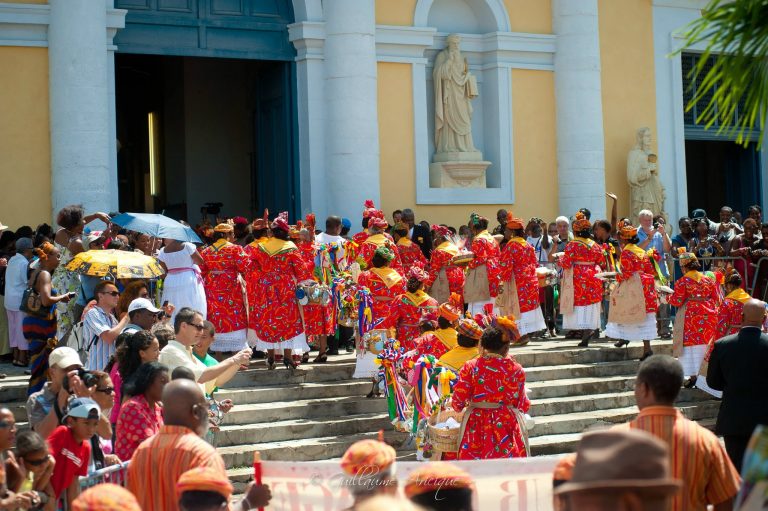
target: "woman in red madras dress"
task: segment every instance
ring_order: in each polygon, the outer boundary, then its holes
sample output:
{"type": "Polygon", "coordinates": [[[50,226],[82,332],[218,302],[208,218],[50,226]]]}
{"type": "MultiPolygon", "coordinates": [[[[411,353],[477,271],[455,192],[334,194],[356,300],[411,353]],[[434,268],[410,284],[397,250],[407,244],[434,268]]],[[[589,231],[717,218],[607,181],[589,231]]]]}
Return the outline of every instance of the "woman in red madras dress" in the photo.
{"type": "Polygon", "coordinates": [[[201,270],[203,276],[207,305],[207,320],[212,322],[216,330],[216,337],[209,350],[223,354],[238,351],[248,346],[248,317],[245,300],[247,295],[245,280],[243,276],[248,274],[250,267],[250,258],[242,248],[234,243],[234,227],[230,224],[225,223],[215,226],[213,235],[214,243],[200,251],[203,262],[201,270]]]}
{"type": "Polygon", "coordinates": [[[517,344],[524,343],[531,333],[546,330],[546,324],[539,303],[539,288],[536,270],[538,263],[534,247],[527,243],[525,236],[525,226],[522,219],[515,217],[510,211],[506,217],[505,229],[508,240],[501,252],[500,263],[500,276],[505,292],[509,291],[514,283],[517,294],[519,310],[515,310],[514,304],[510,307],[505,306],[501,312],[506,315],[513,315],[517,320],[517,325],[521,336],[517,344]]]}
{"type": "Polygon", "coordinates": [[[599,335],[601,319],[601,304],[603,297],[603,282],[595,276],[599,268],[606,263],[602,247],[592,239],[591,224],[582,213],[578,212],[573,223],[574,240],[567,243],[563,256],[559,257],[558,263],[566,272],[563,280],[569,280],[568,274],[572,272],[573,293],[572,300],[573,310],[563,310],[563,303],[566,298],[565,292],[561,292],[561,311],[563,315],[563,330],[582,330],[582,340],[578,346],[587,347],[591,338],[599,335]]]}
{"type": "Polygon", "coordinates": [[[296,245],[288,239],[290,230],[287,220],[287,211],[279,215],[271,225],[273,237],[259,246],[252,253],[254,284],[257,290],[251,312],[257,337],[256,350],[268,351],[267,366],[271,371],[275,366],[274,355],[276,349],[283,349],[283,364],[292,371],[297,365],[292,358],[293,350],[299,353],[308,351],[302,318],[296,298],[297,284],[312,279],[311,271],[304,262],[296,245]]]}
{"type": "Polygon", "coordinates": [[[368,219],[368,229],[369,235],[366,239],[357,249],[357,255],[356,259],[360,262],[364,269],[368,269],[372,268],[372,261],[375,251],[381,247],[385,247],[392,253],[393,259],[388,266],[402,275],[403,269],[394,241],[389,234],[385,232],[388,227],[388,224],[381,211],[376,210],[368,219]]]}
{"type": "Polygon", "coordinates": [[[459,254],[459,248],[450,240],[451,232],[447,227],[440,225],[432,225],[434,249],[431,253],[430,261],[427,269],[429,278],[425,284],[426,290],[440,303],[447,302],[451,294],[455,293],[463,297],[463,291],[465,280],[464,270],[460,267],[452,264],[452,259],[459,254]],[[443,280],[447,280],[447,288],[446,290],[443,280]]]}
{"type": "Polygon", "coordinates": [[[504,316],[493,319],[493,324],[485,329],[480,341],[480,357],[467,361],[459,372],[452,399],[452,407],[459,412],[464,411],[465,415],[462,427],[462,436],[458,456],[458,460],[473,460],[524,457],[528,456],[527,433],[523,414],[528,412],[530,405],[525,389],[525,373],[522,367],[514,358],[508,355],[510,343],[515,341],[519,335],[513,321],[504,316]]]}
{"type": "MultiPolygon", "coordinates": [[[[328,304],[310,303],[303,306],[304,324],[306,336],[315,338],[319,353],[312,363],[327,363],[327,336],[334,335],[336,328],[336,306],[332,297],[328,304]]],[[[320,247],[314,242],[315,218],[313,214],[309,214],[306,218],[305,228],[300,231],[297,245],[304,261],[316,282],[321,282],[322,269],[317,267],[319,257],[318,252],[320,247]]]]}
{"type": "Polygon", "coordinates": [[[391,313],[392,304],[397,297],[405,293],[406,289],[404,280],[400,274],[389,266],[396,256],[388,247],[379,247],[373,255],[371,269],[362,272],[358,279],[358,285],[369,289],[373,299],[373,320],[375,324],[379,319],[383,320],[377,324],[376,329],[387,329],[395,327],[391,313]]]}
{"type": "Polygon", "coordinates": [[[419,320],[427,311],[437,311],[438,303],[423,290],[423,284],[429,276],[419,266],[411,266],[407,274],[406,293],[399,296],[393,301],[390,312],[392,320],[397,332],[396,337],[402,347],[409,351],[415,347],[414,341],[420,334],[419,320]]]}
{"type": "MultiPolygon", "coordinates": [[[[473,233],[473,237],[470,250],[475,256],[467,265],[468,270],[467,275],[471,277],[471,272],[485,265],[487,276],[488,299],[470,301],[472,297],[465,297],[468,302],[468,312],[471,316],[486,313],[486,306],[493,307],[499,292],[500,276],[500,269],[499,265],[500,253],[499,244],[488,231],[488,219],[472,212],[468,225],[473,233]]],[[[465,278],[465,286],[473,280],[465,278]]]]}
{"type": "MultiPolygon", "coordinates": [[[[409,360],[415,363],[421,356],[431,355],[438,359],[450,350],[457,346],[457,339],[458,333],[456,329],[456,325],[462,314],[463,306],[461,299],[457,294],[453,294],[448,302],[441,304],[438,309],[436,318],[437,328],[431,331],[427,331],[420,337],[415,340],[415,346],[409,360]]],[[[421,321],[432,319],[429,316],[424,316],[421,321]]]]}
{"type": "Polygon", "coordinates": [[[409,239],[409,228],[407,224],[400,222],[394,226],[393,233],[393,238],[396,244],[397,251],[404,270],[407,274],[409,268],[416,266],[420,268],[426,268],[428,262],[420,247],[409,239]]]}
{"type": "Polygon", "coordinates": [[[752,298],[742,287],[743,279],[737,270],[730,268],[726,274],[724,284],[726,295],[718,308],[718,312],[715,339],[719,339],[726,336],[737,334],[741,328],[743,308],[746,301],[752,298]]]}
{"type": "Polygon", "coordinates": [[[652,255],[639,247],[638,228],[622,220],[618,225],[619,238],[623,248],[620,257],[620,264],[621,272],[617,274],[616,279],[619,283],[630,280],[635,274],[639,275],[644,297],[646,314],[643,322],[634,324],[612,322],[608,322],[606,326],[606,336],[617,340],[613,345],[619,348],[626,345],[631,341],[642,341],[644,346],[643,360],[652,354],[650,340],[656,338],[657,334],[656,312],[658,308],[657,294],[654,277],[655,271],[650,256],[660,260],[659,256],[653,250],[652,255]]]}
{"type": "Polygon", "coordinates": [[[702,362],[707,352],[709,344],[714,340],[717,323],[717,311],[720,304],[720,295],[716,281],[700,272],[701,266],[695,254],[683,251],[677,258],[684,275],[674,283],[674,293],[666,299],[671,306],[685,309],[677,311],[673,332],[673,355],[678,357],[683,367],[684,375],[690,377],[684,386],[689,388],[693,387],[702,362]]]}

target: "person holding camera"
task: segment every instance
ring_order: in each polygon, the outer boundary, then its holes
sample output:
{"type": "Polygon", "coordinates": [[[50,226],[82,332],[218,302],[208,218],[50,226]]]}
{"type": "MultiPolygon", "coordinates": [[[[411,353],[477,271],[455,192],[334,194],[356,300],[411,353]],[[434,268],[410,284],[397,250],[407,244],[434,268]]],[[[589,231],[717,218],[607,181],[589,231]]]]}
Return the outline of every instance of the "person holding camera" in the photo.
{"type": "Polygon", "coordinates": [[[67,303],[75,297],[74,292],[59,295],[52,285],[52,275],[59,265],[61,258],[60,250],[49,242],[45,242],[39,248],[35,248],[34,252],[38,259],[34,264],[38,266],[29,278],[27,288],[33,291],[29,293],[29,301],[39,300],[39,308],[34,315],[29,311],[28,304],[22,303],[21,307],[27,314],[22,323],[23,334],[29,345],[30,366],[31,372],[27,394],[31,395],[43,388],[48,368],[48,356],[50,352],[49,340],[56,338],[57,330],[57,316],[56,307],[58,303],[67,303]]]}
{"type": "Polygon", "coordinates": [[[708,228],[708,222],[706,218],[693,218],[692,225],[694,234],[689,243],[688,250],[696,255],[702,263],[703,272],[709,270],[712,264],[712,260],[707,259],[718,256],[721,257],[726,254],[724,249],[716,237],[710,234],[708,228]]]}
{"type": "MultiPolygon", "coordinates": [[[[640,226],[637,233],[638,241],[637,246],[645,251],[654,249],[661,259],[658,265],[663,278],[669,280],[670,277],[666,260],[671,251],[672,243],[666,228],[663,218],[659,218],[655,222],[653,214],[650,210],[643,210],[638,213],[640,226]]],[[[670,314],[669,304],[660,304],[657,313],[657,327],[660,338],[665,339],[671,339],[671,334],[670,322],[669,318],[670,314]]]]}
{"type": "Polygon", "coordinates": [[[85,368],[95,370],[104,370],[115,351],[115,341],[131,319],[127,313],[119,322],[113,312],[119,300],[120,294],[114,282],[104,280],[97,284],[94,290],[94,296],[97,302],[85,315],[83,322],[83,340],[88,348],[88,358],[85,368]]]}

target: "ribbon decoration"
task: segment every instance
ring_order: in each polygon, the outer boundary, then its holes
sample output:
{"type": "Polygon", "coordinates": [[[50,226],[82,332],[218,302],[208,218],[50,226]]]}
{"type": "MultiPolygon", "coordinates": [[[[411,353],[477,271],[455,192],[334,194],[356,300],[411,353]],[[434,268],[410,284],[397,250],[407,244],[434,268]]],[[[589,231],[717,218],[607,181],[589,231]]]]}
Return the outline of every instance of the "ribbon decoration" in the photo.
{"type": "Polygon", "coordinates": [[[399,381],[397,374],[397,369],[404,357],[405,353],[405,348],[400,346],[396,340],[390,339],[386,344],[384,349],[377,357],[375,363],[380,366],[379,377],[384,383],[384,393],[388,403],[389,416],[392,420],[394,424],[399,423],[403,424],[408,418],[408,407],[406,394],[399,381]]]}
{"type": "Polygon", "coordinates": [[[358,308],[358,331],[361,336],[370,331],[383,322],[385,318],[374,318],[373,313],[373,299],[369,290],[364,287],[360,287],[357,292],[358,308]]]}
{"type": "Polygon", "coordinates": [[[615,247],[611,244],[605,243],[603,245],[604,253],[606,253],[607,257],[608,271],[618,271],[616,263],[614,253],[615,255],[615,247]]]}
{"type": "Polygon", "coordinates": [[[668,285],[668,279],[664,276],[662,272],[659,264],[656,258],[657,257],[657,253],[655,249],[651,249],[646,252],[652,265],[654,269],[655,275],[655,279],[658,280],[661,285],[668,285]]]}

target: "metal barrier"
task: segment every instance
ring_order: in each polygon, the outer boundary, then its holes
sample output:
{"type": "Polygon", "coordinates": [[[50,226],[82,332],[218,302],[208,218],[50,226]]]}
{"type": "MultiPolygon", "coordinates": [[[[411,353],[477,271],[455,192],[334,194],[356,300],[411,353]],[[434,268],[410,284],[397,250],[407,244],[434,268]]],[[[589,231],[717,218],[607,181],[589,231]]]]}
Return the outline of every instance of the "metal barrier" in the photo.
{"type": "Polygon", "coordinates": [[[111,483],[125,487],[127,484],[127,471],[130,462],[128,461],[119,464],[106,467],[89,474],[85,477],[79,479],[80,490],[81,492],[91,487],[104,483],[111,483]]]}
{"type": "Polygon", "coordinates": [[[755,264],[754,262],[755,268],[754,275],[752,281],[752,287],[750,293],[752,296],[766,302],[766,297],[768,297],[768,284],[767,282],[763,289],[762,296],[756,296],[757,287],[758,283],[758,279],[763,263],[768,263],[768,257],[761,257],[755,264]]]}
{"type": "Polygon", "coordinates": [[[711,270],[719,267],[723,267],[729,264],[739,270],[742,276],[747,292],[751,294],[751,293],[754,288],[754,284],[751,288],[747,276],[746,271],[751,263],[749,259],[745,257],[727,256],[720,256],[698,257],[697,255],[698,260],[703,263],[701,267],[711,270]],[[734,263],[741,262],[742,264],[741,269],[734,263]]]}

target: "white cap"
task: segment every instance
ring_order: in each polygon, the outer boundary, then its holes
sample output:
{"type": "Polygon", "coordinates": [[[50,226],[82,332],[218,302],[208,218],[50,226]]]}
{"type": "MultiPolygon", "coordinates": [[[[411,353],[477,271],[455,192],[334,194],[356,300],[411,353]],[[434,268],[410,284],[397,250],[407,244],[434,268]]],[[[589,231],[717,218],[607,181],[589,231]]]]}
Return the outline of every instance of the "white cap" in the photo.
{"type": "Polygon", "coordinates": [[[82,362],[77,352],[73,349],[69,347],[60,347],[53,350],[50,354],[48,360],[49,367],[57,367],[63,369],[73,366],[82,366],[82,362]]]}
{"type": "Polygon", "coordinates": [[[130,304],[128,310],[129,314],[135,311],[144,309],[149,311],[153,313],[158,313],[162,311],[153,305],[151,301],[146,298],[135,298],[130,304]]]}

